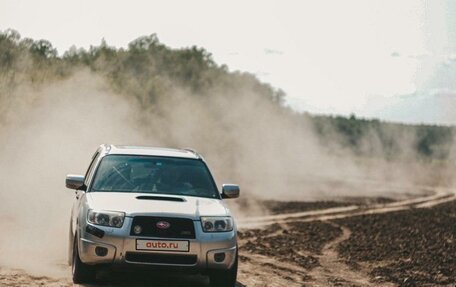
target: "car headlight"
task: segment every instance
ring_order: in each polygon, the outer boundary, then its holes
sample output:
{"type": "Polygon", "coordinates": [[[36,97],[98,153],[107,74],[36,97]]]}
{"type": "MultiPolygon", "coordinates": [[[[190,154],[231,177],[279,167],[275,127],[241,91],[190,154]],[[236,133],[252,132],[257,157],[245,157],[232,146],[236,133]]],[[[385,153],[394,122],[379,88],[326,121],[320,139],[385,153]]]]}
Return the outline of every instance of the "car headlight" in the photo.
{"type": "Polygon", "coordinates": [[[97,225],[113,227],[120,228],[123,226],[125,215],[126,214],[122,212],[104,211],[99,211],[89,210],[88,215],[88,222],[97,225]]]}
{"type": "Polygon", "coordinates": [[[230,217],[201,217],[201,221],[202,227],[204,232],[225,232],[232,231],[233,229],[233,219],[230,217]]]}

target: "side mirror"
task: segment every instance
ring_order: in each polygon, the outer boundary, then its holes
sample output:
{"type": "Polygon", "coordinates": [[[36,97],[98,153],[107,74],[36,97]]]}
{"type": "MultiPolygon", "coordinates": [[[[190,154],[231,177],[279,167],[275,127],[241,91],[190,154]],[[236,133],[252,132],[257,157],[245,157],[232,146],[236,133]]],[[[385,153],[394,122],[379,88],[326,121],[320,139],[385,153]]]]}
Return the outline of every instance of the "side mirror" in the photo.
{"type": "Polygon", "coordinates": [[[240,194],[240,189],[238,185],[232,184],[223,184],[222,187],[222,198],[227,199],[238,198],[240,194]]]}
{"type": "Polygon", "coordinates": [[[84,186],[85,177],[81,175],[67,175],[66,178],[66,187],[70,189],[81,190],[79,189],[85,190],[85,184],[84,186]]]}

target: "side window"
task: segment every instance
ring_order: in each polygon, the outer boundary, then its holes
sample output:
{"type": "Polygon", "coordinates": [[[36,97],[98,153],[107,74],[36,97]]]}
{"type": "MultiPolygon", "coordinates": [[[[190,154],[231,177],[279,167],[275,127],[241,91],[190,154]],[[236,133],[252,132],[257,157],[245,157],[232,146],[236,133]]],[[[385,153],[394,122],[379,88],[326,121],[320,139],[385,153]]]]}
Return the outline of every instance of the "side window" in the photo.
{"type": "Polygon", "coordinates": [[[85,175],[85,185],[88,186],[88,182],[90,177],[92,176],[95,165],[99,156],[99,152],[98,151],[93,155],[92,160],[87,171],[85,175]]]}

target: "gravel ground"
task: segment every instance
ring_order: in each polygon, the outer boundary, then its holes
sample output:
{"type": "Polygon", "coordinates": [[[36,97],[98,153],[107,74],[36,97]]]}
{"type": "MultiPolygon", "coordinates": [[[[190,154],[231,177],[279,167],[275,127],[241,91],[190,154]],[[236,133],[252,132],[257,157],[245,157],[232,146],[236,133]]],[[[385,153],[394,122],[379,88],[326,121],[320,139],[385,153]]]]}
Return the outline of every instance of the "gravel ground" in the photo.
{"type": "Polygon", "coordinates": [[[405,211],[374,215],[367,215],[341,219],[335,222],[350,229],[352,233],[349,239],[339,244],[337,251],[352,267],[357,268],[363,263],[369,263],[372,267],[369,274],[379,282],[386,281],[393,282],[401,286],[434,286],[438,285],[451,286],[456,286],[456,202],[452,201],[429,209],[413,209],[405,211]]]}
{"type": "MultiPolygon", "coordinates": [[[[414,203],[404,207],[409,209],[387,213],[367,214],[369,209],[363,209],[366,215],[354,215],[349,212],[341,215],[345,218],[321,221],[320,217],[302,219],[297,217],[295,222],[279,222],[260,229],[252,229],[239,232],[240,254],[241,261],[238,286],[260,287],[273,286],[299,287],[306,286],[348,286],[352,287],[403,286],[456,286],[456,200],[429,208],[416,209],[414,203]]],[[[176,278],[176,276],[159,278],[138,276],[118,278],[102,285],[89,285],[93,286],[168,286],[207,286],[207,278],[199,276],[176,278]]],[[[68,276],[59,279],[33,276],[24,271],[0,269],[0,286],[45,286],[54,287],[73,286],[68,276]]],[[[282,213],[296,212],[335,207],[332,202],[300,202],[281,203],[282,213]]],[[[374,202],[382,203],[382,199],[374,202]]]]}
{"type": "Polygon", "coordinates": [[[338,237],[341,233],[340,229],[328,223],[316,222],[298,222],[291,223],[286,226],[281,226],[277,224],[272,225],[265,229],[257,229],[239,233],[239,238],[245,242],[241,245],[240,250],[276,258],[280,261],[292,263],[309,270],[319,265],[315,255],[320,254],[325,244],[338,237]]]}

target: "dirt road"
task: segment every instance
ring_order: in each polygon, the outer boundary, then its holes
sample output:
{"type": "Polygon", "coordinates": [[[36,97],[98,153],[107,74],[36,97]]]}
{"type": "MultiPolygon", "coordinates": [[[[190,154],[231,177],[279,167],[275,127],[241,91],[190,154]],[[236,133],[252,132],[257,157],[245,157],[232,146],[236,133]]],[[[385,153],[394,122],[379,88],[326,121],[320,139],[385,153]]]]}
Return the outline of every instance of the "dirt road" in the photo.
{"type": "MultiPolygon", "coordinates": [[[[292,287],[297,286],[397,286],[390,282],[379,283],[373,279],[365,267],[352,268],[339,254],[337,248],[341,243],[350,240],[352,230],[337,223],[343,218],[354,217],[416,209],[425,209],[456,200],[456,195],[452,190],[444,189],[439,189],[432,195],[406,200],[366,206],[362,205],[353,205],[301,212],[260,217],[239,221],[241,250],[240,255],[241,261],[238,286],[260,287],[265,286],[275,287],[282,286],[292,287]]],[[[199,276],[168,277],[126,276],[120,276],[114,275],[114,279],[104,282],[103,286],[151,286],[158,287],[162,286],[175,287],[208,286],[207,278],[199,276]]],[[[71,282],[68,268],[61,267],[64,275],[59,278],[39,277],[30,275],[20,270],[0,269],[0,286],[74,286],[71,282]]],[[[99,285],[84,285],[88,287],[94,287],[99,285]]]]}
{"type": "Polygon", "coordinates": [[[256,228],[276,223],[282,223],[302,221],[306,222],[311,221],[323,221],[360,215],[384,213],[408,209],[411,208],[419,208],[432,207],[436,205],[455,200],[456,199],[456,195],[453,190],[441,188],[435,191],[435,194],[416,198],[382,204],[377,204],[366,206],[353,205],[341,207],[337,207],[312,211],[282,214],[245,219],[238,222],[238,226],[241,230],[246,229],[256,228]]]}
{"type": "MultiPolygon", "coordinates": [[[[283,214],[253,218],[239,222],[240,230],[244,230],[246,234],[242,242],[247,249],[241,252],[247,262],[244,266],[252,269],[244,268],[241,273],[240,281],[249,286],[397,286],[389,282],[373,282],[372,277],[367,273],[376,266],[358,266],[352,269],[338,253],[337,248],[340,243],[351,239],[351,230],[345,226],[341,226],[334,221],[343,222],[345,218],[353,218],[378,214],[384,214],[402,211],[430,208],[456,200],[456,195],[453,190],[439,189],[433,195],[395,202],[365,206],[354,205],[288,214],[283,214]],[[313,248],[296,242],[313,235],[301,233],[293,240],[293,234],[290,230],[296,229],[299,224],[317,222],[333,227],[333,232],[337,233],[337,237],[331,238],[331,233],[318,232],[324,242],[319,248],[313,248]],[[293,252],[301,255],[301,259],[312,258],[316,259],[318,263],[316,267],[302,262],[294,258],[293,252]],[[289,250],[280,250],[283,243],[283,236],[284,230],[288,239],[286,242],[293,245],[289,250]],[[271,256],[258,256],[258,252],[270,255],[265,250],[269,248],[274,249],[276,260],[271,259],[271,256]],[[289,254],[295,264],[283,264],[288,261],[285,254],[289,254]],[[269,236],[275,236],[275,240],[263,240],[269,236]],[[270,232],[260,233],[265,228],[270,232]],[[257,228],[254,232],[248,231],[253,228],[257,228]],[[268,277],[267,274],[276,274],[268,277]],[[274,225],[280,227],[274,229],[274,225]],[[280,256],[281,251],[284,256],[280,256]]],[[[454,238],[446,240],[453,240],[448,244],[456,244],[454,238]]],[[[306,225],[305,228],[312,229],[312,225],[306,225]]],[[[450,260],[456,254],[449,254],[450,260]]],[[[454,225],[447,228],[456,230],[454,225]]],[[[404,283],[399,285],[413,286],[404,283]]]]}

